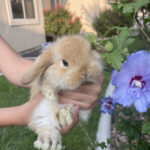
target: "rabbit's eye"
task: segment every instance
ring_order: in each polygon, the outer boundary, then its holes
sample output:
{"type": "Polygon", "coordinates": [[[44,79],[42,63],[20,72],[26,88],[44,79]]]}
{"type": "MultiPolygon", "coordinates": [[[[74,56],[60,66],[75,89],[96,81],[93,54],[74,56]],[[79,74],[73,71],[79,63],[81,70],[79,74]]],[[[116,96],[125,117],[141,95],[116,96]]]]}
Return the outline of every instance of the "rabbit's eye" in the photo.
{"type": "Polygon", "coordinates": [[[69,65],[67,61],[63,59],[62,62],[64,66],[68,66],[69,65]]]}

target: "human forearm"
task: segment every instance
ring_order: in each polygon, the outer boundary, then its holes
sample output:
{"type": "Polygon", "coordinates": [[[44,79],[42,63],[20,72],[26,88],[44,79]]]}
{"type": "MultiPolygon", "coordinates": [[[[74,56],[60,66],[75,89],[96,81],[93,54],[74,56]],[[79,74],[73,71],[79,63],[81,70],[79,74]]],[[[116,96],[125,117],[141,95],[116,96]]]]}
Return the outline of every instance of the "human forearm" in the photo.
{"type": "MultiPolygon", "coordinates": [[[[4,108],[0,108],[0,127],[13,126],[27,126],[29,122],[33,112],[35,108],[40,102],[42,100],[43,96],[42,94],[39,94],[34,100],[26,102],[25,104],[19,106],[13,107],[4,108]]],[[[67,134],[76,124],[77,123],[79,118],[78,113],[78,106],[75,106],[75,113],[74,117],[73,122],[72,124],[68,126],[69,125],[62,126],[62,130],[60,131],[64,134],[67,134]]]]}
{"type": "Polygon", "coordinates": [[[40,93],[34,100],[26,102],[25,104],[13,107],[1,108],[0,109],[0,127],[7,126],[24,126],[28,125],[29,121],[33,111],[34,111],[35,108],[39,103],[42,99],[43,97],[40,93]]]}
{"type": "Polygon", "coordinates": [[[8,126],[21,125],[22,125],[21,119],[19,106],[14,107],[2,108],[0,108],[0,115],[1,113],[0,118],[0,127],[8,126]]]}
{"type": "Polygon", "coordinates": [[[14,84],[19,85],[17,86],[22,86],[24,87],[24,85],[22,85],[21,81],[22,77],[24,74],[30,67],[33,63],[33,61],[29,60],[23,58],[9,46],[6,42],[6,40],[5,42],[1,36],[0,37],[0,52],[1,50],[0,57],[0,70],[8,80],[14,84]]]}

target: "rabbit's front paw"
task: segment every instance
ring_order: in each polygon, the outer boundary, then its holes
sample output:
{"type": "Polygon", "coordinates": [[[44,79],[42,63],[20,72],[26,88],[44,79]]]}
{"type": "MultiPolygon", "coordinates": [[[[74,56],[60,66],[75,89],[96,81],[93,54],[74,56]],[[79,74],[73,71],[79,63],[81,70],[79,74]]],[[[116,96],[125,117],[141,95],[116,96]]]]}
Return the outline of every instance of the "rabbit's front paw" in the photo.
{"type": "Polygon", "coordinates": [[[48,128],[46,128],[42,130],[41,131],[38,135],[38,139],[34,142],[34,147],[38,149],[45,150],[61,150],[62,148],[61,140],[61,136],[58,130],[54,128],[51,128],[51,130],[48,126],[48,128]]]}
{"type": "Polygon", "coordinates": [[[45,150],[62,150],[62,145],[60,144],[56,144],[56,142],[52,142],[52,143],[51,147],[49,142],[43,142],[38,140],[34,142],[34,147],[38,149],[45,150]]]}
{"type": "Polygon", "coordinates": [[[48,150],[50,146],[49,142],[45,142],[40,140],[36,140],[34,143],[34,147],[38,149],[47,150],[48,150]]]}
{"type": "Polygon", "coordinates": [[[59,111],[59,121],[61,125],[68,125],[72,124],[73,120],[73,115],[74,111],[73,110],[73,106],[71,105],[65,105],[61,107],[59,111]]]}

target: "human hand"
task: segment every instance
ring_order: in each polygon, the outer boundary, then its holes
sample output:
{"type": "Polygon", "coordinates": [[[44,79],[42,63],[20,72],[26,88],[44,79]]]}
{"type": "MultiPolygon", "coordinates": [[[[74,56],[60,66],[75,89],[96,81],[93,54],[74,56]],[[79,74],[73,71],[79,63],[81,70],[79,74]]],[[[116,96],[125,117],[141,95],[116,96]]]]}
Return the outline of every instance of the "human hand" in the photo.
{"type": "MultiPolygon", "coordinates": [[[[18,120],[16,125],[20,125],[27,126],[30,120],[30,118],[34,110],[38,104],[39,104],[43,97],[42,94],[40,94],[36,97],[35,98],[35,99],[31,101],[29,101],[22,105],[17,107],[18,116],[19,116],[17,120],[18,120]]],[[[75,113],[73,117],[73,121],[71,125],[66,125],[62,126],[61,132],[62,134],[66,134],[69,133],[72,128],[77,124],[79,117],[78,112],[79,108],[78,106],[74,106],[74,109],[75,113]]]]}
{"type": "MultiPolygon", "coordinates": [[[[74,115],[73,122],[71,125],[68,125],[62,126],[61,134],[66,134],[70,132],[73,127],[77,124],[79,119],[79,115],[78,112],[79,108],[84,109],[93,109],[94,107],[97,103],[97,99],[101,90],[104,78],[104,75],[102,75],[99,79],[97,83],[87,83],[83,85],[82,85],[77,89],[74,91],[62,91],[60,94],[60,99],[59,99],[61,103],[66,104],[71,103],[75,105],[74,107],[75,113],[74,115]]],[[[27,125],[29,122],[31,116],[33,112],[33,111],[42,99],[44,95],[40,94],[34,99],[35,100],[29,101],[21,106],[20,113],[21,114],[23,115],[21,117],[22,121],[22,125],[27,125]]]]}
{"type": "Polygon", "coordinates": [[[62,129],[62,133],[65,134],[69,133],[74,126],[78,123],[79,117],[79,113],[78,115],[79,108],[84,109],[93,109],[96,105],[98,103],[97,100],[98,97],[102,87],[104,79],[104,75],[102,75],[99,79],[97,83],[87,83],[83,85],[80,86],[77,90],[73,91],[62,91],[60,94],[60,99],[59,99],[61,103],[66,104],[71,103],[75,105],[74,110],[75,110],[74,119],[73,123],[71,125],[63,126],[62,129]]]}
{"type": "Polygon", "coordinates": [[[59,99],[60,103],[65,104],[71,103],[72,104],[77,105],[80,107],[78,108],[85,109],[90,109],[95,108],[93,107],[97,104],[97,100],[99,96],[103,83],[104,79],[104,75],[102,74],[99,78],[97,82],[95,83],[86,83],[82,85],[77,89],[74,91],[62,91],[60,94],[60,95],[59,99]]]}

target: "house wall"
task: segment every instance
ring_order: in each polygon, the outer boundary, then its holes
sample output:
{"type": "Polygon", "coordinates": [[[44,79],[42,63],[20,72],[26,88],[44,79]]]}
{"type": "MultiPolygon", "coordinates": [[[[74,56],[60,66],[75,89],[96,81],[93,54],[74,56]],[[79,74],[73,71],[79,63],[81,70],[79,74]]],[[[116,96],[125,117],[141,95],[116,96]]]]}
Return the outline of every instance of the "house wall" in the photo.
{"type": "Polygon", "coordinates": [[[44,24],[43,11],[42,0],[37,0],[38,4],[39,16],[39,22],[38,24],[24,25],[12,25],[14,26],[9,25],[8,18],[8,17],[5,0],[0,0],[0,35],[9,43],[12,48],[18,52],[19,52],[36,47],[40,45],[44,42],[45,42],[44,24]]]}
{"type": "Polygon", "coordinates": [[[99,15],[99,13],[101,13],[105,11],[107,9],[111,9],[110,5],[108,5],[107,0],[68,0],[66,6],[66,8],[76,16],[80,18],[82,26],[82,30],[86,31],[87,32],[91,32],[95,33],[95,31],[92,26],[92,22],[94,21],[95,17],[99,15]]]}
{"type": "Polygon", "coordinates": [[[50,9],[50,0],[42,0],[43,2],[43,9],[50,9]]]}

